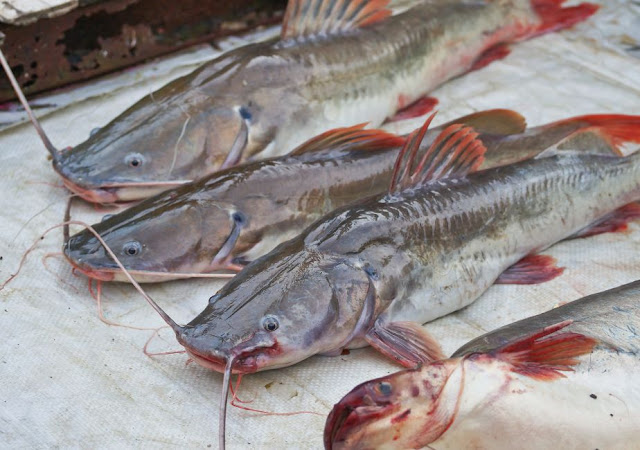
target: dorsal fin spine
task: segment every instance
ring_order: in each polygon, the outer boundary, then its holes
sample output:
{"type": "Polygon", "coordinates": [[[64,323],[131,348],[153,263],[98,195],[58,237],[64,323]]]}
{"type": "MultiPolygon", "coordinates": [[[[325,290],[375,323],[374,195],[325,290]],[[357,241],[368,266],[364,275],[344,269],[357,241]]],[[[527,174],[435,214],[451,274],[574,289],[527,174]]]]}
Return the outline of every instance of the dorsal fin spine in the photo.
{"type": "Polygon", "coordinates": [[[380,21],[391,15],[391,11],[386,8],[390,0],[289,0],[283,23],[281,35],[282,39],[305,37],[317,35],[328,35],[342,33],[356,28],[368,26],[380,21]]]}
{"type": "Polygon", "coordinates": [[[421,128],[410,134],[396,161],[389,190],[391,196],[409,188],[416,187],[441,178],[464,176],[469,173],[478,170],[483,161],[486,149],[473,128],[456,124],[451,125],[441,132],[421,157],[417,165],[418,151],[434,115],[432,115],[421,128]]]}

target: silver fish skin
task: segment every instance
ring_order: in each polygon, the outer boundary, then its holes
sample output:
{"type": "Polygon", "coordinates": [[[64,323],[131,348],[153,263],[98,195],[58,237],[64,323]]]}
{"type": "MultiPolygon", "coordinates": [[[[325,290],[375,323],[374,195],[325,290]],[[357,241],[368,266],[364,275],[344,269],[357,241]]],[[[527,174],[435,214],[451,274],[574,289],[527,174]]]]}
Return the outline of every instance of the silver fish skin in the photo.
{"type": "Polygon", "coordinates": [[[470,1],[430,0],[419,4],[408,11],[366,26],[337,33],[327,33],[269,41],[240,48],[204,65],[193,73],[177,80],[141,100],[81,144],[60,154],[54,166],[69,188],[91,202],[133,201],[155,194],[174,183],[178,185],[249,159],[261,159],[285,154],[306,140],[328,129],[368,122],[374,127],[445,81],[468,71],[483,53],[494,46],[565,27],[584,19],[595,12],[597,6],[586,4],[566,9],[557,4],[542,10],[540,0],[476,0],[470,1]]]}
{"type": "Polygon", "coordinates": [[[367,448],[396,449],[428,447],[434,449],[511,449],[516,441],[518,448],[532,449],[581,448],[636,449],[640,433],[640,390],[637,383],[640,363],[640,280],[619,287],[579,299],[542,314],[519,321],[490,332],[462,346],[449,359],[429,364],[418,370],[408,370],[367,382],[355,388],[334,407],[325,430],[325,446],[330,449],[367,448]],[[555,328],[561,329],[535,340],[530,338],[555,328]],[[517,354],[507,349],[518,342],[517,354]]]}
{"type": "MultiPolygon", "coordinates": [[[[335,209],[366,197],[383,194],[389,188],[395,161],[406,138],[374,130],[352,127],[327,132],[305,144],[291,155],[248,163],[210,175],[192,183],[166,191],[93,225],[109,247],[120,254],[121,260],[138,282],[155,282],[207,273],[224,273],[233,263],[253,261],[285,241],[294,237],[314,222],[335,209]],[[229,249],[225,258],[219,256],[224,248],[229,249]],[[347,131],[348,138],[336,139],[347,131]],[[324,143],[319,147],[312,144],[319,140],[324,143]],[[175,236],[168,245],[168,236],[175,236]]],[[[441,126],[427,129],[419,153],[424,153],[444,129],[455,123],[473,127],[487,150],[480,170],[518,162],[559,147],[563,151],[595,153],[598,149],[609,155],[619,153],[618,145],[626,141],[640,142],[640,116],[612,115],[596,115],[575,117],[533,128],[526,128],[525,119],[515,112],[506,110],[488,110],[461,117],[441,126]]],[[[86,230],[73,236],[64,246],[64,253],[76,269],[89,276],[100,280],[127,281],[125,276],[91,233],[86,230]]]]}
{"type": "Polygon", "coordinates": [[[311,226],[298,237],[286,242],[248,266],[210,299],[210,304],[176,336],[198,362],[218,371],[231,356],[236,361],[235,372],[250,372],[291,365],[315,354],[337,354],[343,349],[371,344],[380,349],[381,340],[394,347],[384,353],[408,365],[416,365],[421,356],[412,354],[409,360],[398,356],[397,346],[405,343],[424,344],[415,334],[397,329],[396,324],[422,324],[455,311],[473,302],[509,267],[525,256],[542,250],[572,235],[607,214],[640,198],[640,154],[622,158],[595,155],[553,156],[471,174],[464,178],[442,179],[397,194],[380,197],[338,210],[311,226]],[[380,336],[394,334],[394,338],[385,340],[380,336]]]}

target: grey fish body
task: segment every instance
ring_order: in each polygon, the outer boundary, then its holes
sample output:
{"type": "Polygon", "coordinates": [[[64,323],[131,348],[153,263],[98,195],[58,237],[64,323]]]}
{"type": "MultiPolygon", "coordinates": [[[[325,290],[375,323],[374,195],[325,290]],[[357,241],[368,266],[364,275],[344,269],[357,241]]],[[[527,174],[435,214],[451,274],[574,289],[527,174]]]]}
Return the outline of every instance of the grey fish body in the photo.
{"type": "Polygon", "coordinates": [[[624,161],[600,156],[567,157],[563,156],[516,164],[471,175],[467,180],[441,180],[396,198],[388,198],[348,210],[333,219],[307,231],[305,245],[316,247],[321,252],[353,255],[373,266],[381,278],[377,289],[381,322],[410,320],[424,323],[466,306],[488,288],[504,270],[525,256],[539,251],[573,234],[608,213],[640,197],[640,173],[636,155],[624,161]]]}
{"type": "Polygon", "coordinates": [[[483,52],[494,46],[572,24],[595,12],[595,7],[575,20],[551,27],[529,0],[457,1],[435,0],[419,4],[410,10],[365,27],[353,29],[336,34],[321,34],[255,44],[235,50],[205,65],[193,73],[171,83],[134,105],[82,144],[61,154],[55,165],[68,187],[91,201],[124,201],[144,198],[170,185],[192,180],[242,161],[286,154],[298,144],[330,128],[367,122],[375,126],[443,82],[470,69],[483,52]]]}
{"type": "Polygon", "coordinates": [[[372,342],[372,333],[403,322],[424,323],[468,305],[484,292],[503,271],[523,257],[541,250],[575,233],[613,210],[640,198],[640,155],[621,158],[586,155],[550,157],[471,174],[465,179],[440,180],[396,195],[377,198],[336,211],[263,257],[250,264],[215,295],[206,309],[188,325],[177,338],[192,353],[214,365],[234,354],[238,371],[253,371],[289,365],[318,353],[333,354],[346,347],[357,347],[372,342]],[[278,318],[278,330],[262,329],[266,319],[278,318]],[[250,356],[242,357],[248,347],[250,356]]]}
{"type": "MultiPolygon", "coordinates": [[[[311,151],[249,163],[208,176],[190,184],[166,191],[94,226],[111,248],[119,252],[123,262],[139,281],[161,281],[220,271],[223,267],[211,263],[234,230],[234,213],[244,219],[230,253],[230,261],[242,262],[255,260],[286,240],[292,238],[313,222],[333,210],[365,197],[379,195],[386,191],[391,179],[394,163],[404,138],[373,130],[354,130],[355,136],[342,143],[333,141],[311,151]],[[132,255],[122,249],[137,244],[142,251],[132,255]],[[167,246],[167,235],[181,236],[167,246]],[[366,141],[357,140],[363,132],[366,141]]],[[[584,116],[525,130],[524,118],[511,111],[489,110],[459,118],[452,122],[429,130],[421,143],[421,152],[425,152],[442,130],[452,123],[463,123],[475,128],[487,149],[481,169],[509,164],[533,157],[549,148],[560,147],[582,152],[602,149],[610,154],[617,151],[615,130],[636,129],[640,120],[637,116],[584,116]]],[[[91,233],[84,231],[72,237],[66,244],[64,250],[71,263],[88,275],[103,280],[124,280],[123,276],[91,233]]],[[[624,139],[634,139],[628,132],[624,139]]]]}

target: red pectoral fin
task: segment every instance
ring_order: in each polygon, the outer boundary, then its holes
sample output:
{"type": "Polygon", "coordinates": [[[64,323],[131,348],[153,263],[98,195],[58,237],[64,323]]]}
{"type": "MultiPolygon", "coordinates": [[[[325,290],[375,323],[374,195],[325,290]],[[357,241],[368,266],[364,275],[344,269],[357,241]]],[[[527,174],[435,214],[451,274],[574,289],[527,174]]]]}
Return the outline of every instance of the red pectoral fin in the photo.
{"type": "Polygon", "coordinates": [[[481,69],[485,67],[494,61],[502,59],[509,55],[511,51],[507,45],[499,45],[492,47],[487,50],[475,60],[470,70],[477,70],[481,69]]]}
{"type": "Polygon", "coordinates": [[[572,236],[574,238],[582,238],[610,232],[618,232],[627,230],[629,222],[640,218],[640,204],[636,203],[631,203],[605,216],[572,236]]]}
{"type": "Polygon", "coordinates": [[[432,111],[439,103],[438,99],[426,96],[421,98],[409,105],[401,109],[392,117],[386,120],[389,122],[393,122],[410,119],[422,116],[432,111]]]}
{"type": "Polygon", "coordinates": [[[577,357],[591,352],[597,341],[594,339],[581,334],[569,332],[553,334],[572,323],[571,319],[545,328],[539,332],[508,343],[492,352],[492,356],[507,362],[513,366],[513,371],[540,380],[550,381],[564,376],[560,371],[572,371],[572,367],[578,363],[577,357]]]}
{"type": "Polygon", "coordinates": [[[564,272],[564,268],[556,266],[556,259],[548,255],[529,255],[522,259],[502,273],[495,282],[495,284],[519,284],[523,285],[544,283],[553,279],[559,276],[564,272]]]}
{"type": "Polygon", "coordinates": [[[367,334],[365,338],[370,345],[386,356],[398,362],[405,367],[412,368],[416,367],[423,363],[441,359],[445,357],[437,341],[419,324],[415,322],[395,322],[382,324],[378,321],[374,326],[367,334]]]}

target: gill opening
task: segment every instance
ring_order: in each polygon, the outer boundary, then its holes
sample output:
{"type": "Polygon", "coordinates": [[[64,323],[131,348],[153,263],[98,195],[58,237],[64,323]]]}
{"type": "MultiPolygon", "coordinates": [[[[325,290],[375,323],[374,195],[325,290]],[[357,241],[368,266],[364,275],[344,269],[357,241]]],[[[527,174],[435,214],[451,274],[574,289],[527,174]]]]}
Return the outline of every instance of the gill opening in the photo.
{"type": "MultiPolygon", "coordinates": [[[[35,116],[28,103],[26,98],[23,93],[20,86],[15,77],[1,49],[0,50],[0,62],[20,102],[24,108],[37,133],[42,141],[44,145],[51,155],[54,162],[58,162],[60,159],[60,151],[54,147],[35,116]]],[[[4,39],[4,34],[0,33],[0,46],[4,39]]]]}
{"type": "Polygon", "coordinates": [[[220,170],[223,170],[236,165],[240,161],[243,152],[247,145],[248,141],[249,127],[246,119],[242,119],[240,129],[232,146],[225,160],[221,165],[220,170]]]}
{"type": "Polygon", "coordinates": [[[225,242],[221,247],[213,259],[211,264],[213,268],[223,267],[227,265],[227,260],[231,254],[234,247],[239,237],[243,227],[243,223],[233,219],[233,227],[230,234],[225,242]]]}

